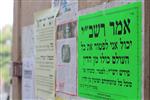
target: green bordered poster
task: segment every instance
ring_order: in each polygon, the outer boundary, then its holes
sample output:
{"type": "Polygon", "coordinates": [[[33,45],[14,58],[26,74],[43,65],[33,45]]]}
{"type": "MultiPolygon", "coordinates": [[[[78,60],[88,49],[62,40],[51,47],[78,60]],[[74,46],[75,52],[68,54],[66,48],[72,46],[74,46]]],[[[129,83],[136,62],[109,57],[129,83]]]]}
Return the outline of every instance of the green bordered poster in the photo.
{"type": "Polygon", "coordinates": [[[141,94],[142,89],[141,85],[142,77],[141,79],[142,65],[142,9],[142,2],[137,2],[106,10],[100,11],[90,14],[79,16],[78,21],[79,19],[78,28],[78,92],[79,96],[95,100],[141,100],[141,94]]]}

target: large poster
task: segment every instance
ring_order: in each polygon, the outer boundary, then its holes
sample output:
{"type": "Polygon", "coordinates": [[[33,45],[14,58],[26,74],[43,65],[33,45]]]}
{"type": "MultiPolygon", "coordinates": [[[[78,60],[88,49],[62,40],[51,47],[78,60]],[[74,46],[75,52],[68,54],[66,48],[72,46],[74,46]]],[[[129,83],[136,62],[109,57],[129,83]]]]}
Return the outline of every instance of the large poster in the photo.
{"type": "Polygon", "coordinates": [[[141,40],[142,42],[142,34],[141,7],[141,3],[133,3],[118,7],[106,10],[100,11],[90,14],[79,16],[78,33],[78,92],[79,96],[99,100],[137,100],[141,99],[141,89],[142,89],[141,85],[142,57],[142,53],[141,49],[142,45],[141,40]]]}
{"type": "Polygon", "coordinates": [[[54,8],[46,10],[39,12],[38,11],[35,15],[35,33],[36,57],[35,77],[35,95],[38,100],[54,100],[55,94],[55,72],[56,52],[55,36],[56,27],[55,26],[55,20],[58,10],[57,8],[54,8]]]}
{"type": "Polygon", "coordinates": [[[74,13],[69,14],[70,10],[66,15],[66,13],[58,16],[56,20],[57,28],[56,36],[57,36],[57,51],[56,55],[57,54],[56,77],[56,100],[72,100],[72,97],[76,97],[77,93],[77,59],[76,61],[77,56],[76,43],[77,25],[77,15],[76,17],[74,13]],[[67,17],[70,16],[69,18],[67,17]]]}

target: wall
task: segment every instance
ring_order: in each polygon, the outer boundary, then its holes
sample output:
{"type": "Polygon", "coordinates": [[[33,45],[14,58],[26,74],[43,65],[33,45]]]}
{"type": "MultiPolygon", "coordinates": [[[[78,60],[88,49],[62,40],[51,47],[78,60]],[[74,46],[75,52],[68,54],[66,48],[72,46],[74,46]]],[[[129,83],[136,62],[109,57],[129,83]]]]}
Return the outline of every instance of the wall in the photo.
{"type": "MultiPolygon", "coordinates": [[[[51,6],[51,0],[14,0],[14,19],[13,38],[12,57],[12,62],[22,63],[21,62],[21,31],[22,27],[33,24],[33,13],[40,10],[50,8],[51,6]]],[[[149,100],[150,99],[149,95],[150,91],[150,82],[149,70],[150,72],[149,65],[149,43],[150,35],[149,37],[150,31],[150,2],[149,0],[145,0],[145,5],[144,12],[145,10],[144,19],[144,55],[144,78],[143,80],[144,84],[144,91],[143,89],[144,94],[144,98],[145,100],[149,100]]],[[[135,1],[137,0],[91,0],[79,0],[79,2],[78,6],[80,11],[79,10],[79,14],[81,14],[90,12],[94,11],[111,7],[121,5],[128,2],[135,1]],[[88,10],[85,10],[85,8],[88,8],[88,10]],[[94,7],[94,9],[93,9],[90,7],[94,7]],[[121,1],[126,1],[124,2],[121,1]]],[[[13,79],[13,100],[21,100],[21,78],[19,78],[16,76],[14,76],[13,79]]]]}

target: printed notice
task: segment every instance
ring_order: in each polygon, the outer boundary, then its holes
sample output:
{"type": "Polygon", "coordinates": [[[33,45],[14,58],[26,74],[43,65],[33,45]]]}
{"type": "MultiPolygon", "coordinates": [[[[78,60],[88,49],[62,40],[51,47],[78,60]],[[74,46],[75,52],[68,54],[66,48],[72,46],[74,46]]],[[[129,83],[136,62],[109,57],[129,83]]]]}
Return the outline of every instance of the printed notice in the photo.
{"type": "Polygon", "coordinates": [[[52,9],[50,9],[36,13],[35,16],[35,36],[36,54],[36,59],[35,76],[35,95],[38,100],[54,100],[55,92],[55,61],[56,57],[55,52],[55,29],[56,29],[55,25],[55,21],[56,15],[58,11],[58,9],[54,8],[52,9]]]}
{"type": "Polygon", "coordinates": [[[142,30],[141,3],[139,2],[137,3],[133,3],[110,9],[96,12],[97,13],[88,14],[83,16],[79,16],[78,31],[78,92],[79,96],[88,98],[96,100],[141,100],[141,89],[142,89],[141,85],[142,57],[142,51],[141,49],[142,45],[141,40],[142,42],[142,30]]]}
{"type": "MultiPolygon", "coordinates": [[[[69,12],[77,12],[78,8],[78,0],[52,0],[52,4],[51,2],[52,9],[54,7],[60,7],[59,12],[60,15],[65,14],[69,12]]],[[[71,16],[70,15],[70,17],[71,17],[71,16]]]]}
{"type": "Polygon", "coordinates": [[[34,100],[35,99],[34,94],[35,93],[34,90],[34,70],[33,72],[34,66],[34,58],[23,58],[22,62],[23,60],[23,69],[22,73],[23,71],[22,78],[22,100],[34,100]]]}
{"type": "Polygon", "coordinates": [[[76,82],[77,84],[76,77],[77,79],[76,72],[77,74],[76,69],[77,69],[76,64],[76,38],[67,38],[69,39],[65,39],[57,40],[57,67],[56,74],[57,72],[56,76],[57,74],[56,81],[56,91],[59,92],[64,93],[75,96],[77,93],[77,88],[76,90],[77,86],[76,82]]]}
{"type": "Polygon", "coordinates": [[[34,56],[35,52],[34,49],[35,51],[34,46],[34,37],[33,26],[31,25],[29,26],[23,27],[22,32],[22,64],[23,62],[22,71],[22,100],[33,100],[35,99],[34,92],[35,94],[34,87],[34,63],[35,65],[34,60],[34,56]]]}
{"type": "Polygon", "coordinates": [[[77,12],[78,8],[77,10],[78,6],[78,0],[61,0],[60,3],[60,14],[64,14],[68,12],[77,12]]]}
{"type": "Polygon", "coordinates": [[[23,27],[22,30],[22,58],[29,58],[34,57],[35,53],[34,49],[35,51],[34,46],[34,34],[33,25],[28,25],[30,26],[23,27]]]}
{"type": "MultiPolygon", "coordinates": [[[[59,3],[60,8],[58,16],[56,19],[57,21],[56,20],[57,25],[69,23],[71,20],[71,22],[76,21],[77,21],[78,6],[78,0],[60,0],[59,3]]],[[[58,0],[53,0],[56,1],[58,0]]]]}

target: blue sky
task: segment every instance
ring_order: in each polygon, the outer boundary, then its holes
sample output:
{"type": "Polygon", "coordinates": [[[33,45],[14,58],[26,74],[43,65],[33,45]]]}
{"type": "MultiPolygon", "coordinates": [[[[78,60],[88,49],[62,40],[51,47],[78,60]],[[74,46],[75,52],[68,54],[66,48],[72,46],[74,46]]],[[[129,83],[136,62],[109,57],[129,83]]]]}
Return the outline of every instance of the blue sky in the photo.
{"type": "Polygon", "coordinates": [[[7,24],[11,24],[12,26],[13,20],[13,0],[2,0],[0,4],[0,29],[3,29],[1,28],[7,24]]]}

